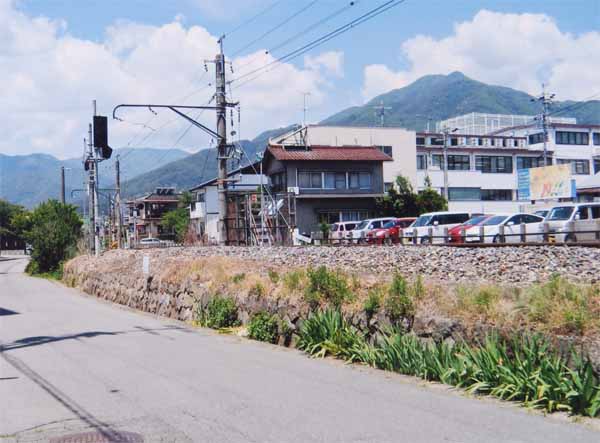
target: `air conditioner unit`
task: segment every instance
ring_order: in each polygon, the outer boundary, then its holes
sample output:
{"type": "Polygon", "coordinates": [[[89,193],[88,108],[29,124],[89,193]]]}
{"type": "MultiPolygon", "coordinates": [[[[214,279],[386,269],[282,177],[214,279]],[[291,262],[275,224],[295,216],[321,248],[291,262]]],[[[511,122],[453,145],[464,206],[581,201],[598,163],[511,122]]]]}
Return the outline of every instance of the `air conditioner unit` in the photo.
{"type": "Polygon", "coordinates": [[[299,193],[299,187],[288,187],[287,189],[288,193],[292,193],[296,195],[300,194],[299,193]]]}

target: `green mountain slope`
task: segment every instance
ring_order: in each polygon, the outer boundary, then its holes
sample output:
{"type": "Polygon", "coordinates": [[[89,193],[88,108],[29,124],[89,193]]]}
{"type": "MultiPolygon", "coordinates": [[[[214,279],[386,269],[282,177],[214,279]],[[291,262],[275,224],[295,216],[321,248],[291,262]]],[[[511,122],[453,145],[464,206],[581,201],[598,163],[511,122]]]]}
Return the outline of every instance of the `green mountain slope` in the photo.
{"type": "MultiPolygon", "coordinates": [[[[60,160],[50,155],[42,154],[36,154],[17,156],[11,156],[0,154],[0,198],[28,207],[32,207],[50,198],[59,198],[60,188],[60,166],[66,166],[65,176],[67,200],[76,203],[81,199],[80,194],[75,191],[71,197],[72,190],[85,188],[85,177],[81,158],[60,160]]],[[[144,173],[153,169],[159,164],[176,160],[189,156],[187,152],[175,149],[168,149],[143,148],[138,149],[123,149],[115,150],[111,159],[101,163],[99,169],[100,183],[102,188],[109,188],[114,187],[115,177],[114,163],[117,155],[121,157],[122,180],[131,177],[144,173]]]]}
{"type": "MultiPolygon", "coordinates": [[[[385,114],[386,125],[404,127],[416,130],[423,130],[426,126],[429,118],[432,122],[431,127],[434,128],[434,122],[454,116],[473,112],[534,115],[540,112],[539,103],[530,101],[533,97],[523,92],[505,87],[490,85],[471,79],[458,72],[447,75],[430,75],[422,77],[406,87],[391,91],[374,98],[363,106],[353,107],[342,111],[324,120],[321,124],[354,126],[369,125],[378,125],[380,120],[374,107],[382,103],[387,107],[392,107],[385,114]]],[[[558,116],[576,117],[579,123],[600,123],[600,100],[588,102],[571,110],[560,111],[575,104],[573,101],[557,102],[551,110],[558,116]]]]}
{"type": "MultiPolygon", "coordinates": [[[[140,175],[123,183],[122,188],[123,195],[130,197],[142,195],[153,190],[157,187],[174,187],[180,190],[188,189],[215,177],[217,169],[216,148],[202,150],[183,159],[168,163],[152,171],[140,175]]],[[[256,154],[262,151],[270,138],[289,131],[293,126],[265,131],[252,140],[242,140],[241,144],[245,153],[239,160],[230,162],[227,169],[233,169],[241,165],[248,164],[256,159],[256,154]]]]}

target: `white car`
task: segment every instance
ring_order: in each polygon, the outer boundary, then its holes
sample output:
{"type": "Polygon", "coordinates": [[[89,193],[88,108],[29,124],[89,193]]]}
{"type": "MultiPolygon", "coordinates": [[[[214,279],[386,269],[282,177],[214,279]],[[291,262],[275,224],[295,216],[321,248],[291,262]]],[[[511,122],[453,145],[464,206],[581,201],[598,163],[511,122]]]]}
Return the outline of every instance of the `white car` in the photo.
{"type": "Polygon", "coordinates": [[[471,227],[465,231],[465,242],[502,243],[518,243],[522,241],[521,236],[521,224],[525,224],[526,233],[537,235],[526,235],[525,242],[534,242],[539,241],[538,235],[539,229],[544,219],[541,217],[533,214],[517,213],[510,214],[498,214],[491,217],[484,221],[481,225],[471,227]],[[502,238],[501,225],[504,229],[504,242],[502,238]],[[480,237],[483,232],[483,239],[480,237]]]}
{"type": "MultiPolygon", "coordinates": [[[[600,203],[579,203],[571,204],[565,203],[552,208],[544,220],[548,225],[549,241],[564,242],[591,241],[597,240],[595,231],[600,230],[600,203]]],[[[543,238],[544,227],[543,225],[538,229],[543,238]]]]}
{"type": "Polygon", "coordinates": [[[338,222],[333,224],[331,228],[330,235],[330,240],[335,243],[339,243],[346,239],[348,234],[361,222],[359,221],[349,221],[345,222],[338,222]]]}
{"type": "Polygon", "coordinates": [[[408,228],[404,229],[404,238],[408,241],[414,241],[415,235],[417,238],[417,242],[422,244],[439,243],[444,243],[447,239],[444,238],[445,228],[450,229],[467,221],[474,215],[479,215],[465,212],[433,212],[420,215],[408,228]]]}
{"type": "Polygon", "coordinates": [[[381,218],[367,219],[359,223],[354,229],[348,233],[347,238],[351,240],[351,242],[356,243],[362,243],[366,242],[367,235],[371,230],[381,228],[385,224],[390,221],[396,219],[393,217],[385,217],[381,218]]]}
{"type": "Polygon", "coordinates": [[[139,241],[140,246],[149,247],[157,246],[161,246],[162,245],[162,241],[160,239],[156,238],[149,237],[143,239],[139,241]]]}

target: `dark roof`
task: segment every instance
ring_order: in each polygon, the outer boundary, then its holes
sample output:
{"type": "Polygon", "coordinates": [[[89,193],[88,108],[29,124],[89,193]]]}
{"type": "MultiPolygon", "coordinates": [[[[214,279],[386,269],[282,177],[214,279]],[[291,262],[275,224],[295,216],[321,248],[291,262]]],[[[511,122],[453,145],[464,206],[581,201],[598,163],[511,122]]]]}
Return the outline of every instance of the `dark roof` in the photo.
{"type": "Polygon", "coordinates": [[[267,150],[276,159],[282,161],[384,161],[392,161],[391,158],[375,147],[357,146],[347,146],[339,147],[315,145],[309,147],[305,149],[301,147],[286,147],[270,145],[267,150]]]}

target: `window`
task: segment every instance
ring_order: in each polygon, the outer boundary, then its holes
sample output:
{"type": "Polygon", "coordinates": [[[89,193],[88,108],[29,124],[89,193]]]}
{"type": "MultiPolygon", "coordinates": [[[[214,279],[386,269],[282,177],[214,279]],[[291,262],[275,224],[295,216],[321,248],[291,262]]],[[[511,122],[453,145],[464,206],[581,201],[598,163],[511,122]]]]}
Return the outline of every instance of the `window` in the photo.
{"type": "Polygon", "coordinates": [[[599,144],[600,146],[600,133],[593,133],[593,144],[598,146],[599,144]]]}
{"type": "Polygon", "coordinates": [[[448,187],[448,199],[452,201],[461,200],[480,200],[481,192],[480,188],[458,187],[448,187]]]}
{"type": "Polygon", "coordinates": [[[467,155],[448,155],[448,170],[470,170],[470,157],[467,155]]]}
{"type": "Polygon", "coordinates": [[[335,174],[335,189],[345,189],[346,187],[346,173],[344,172],[341,173],[337,172],[335,174]]]}
{"type": "Polygon", "coordinates": [[[271,181],[272,187],[274,191],[279,191],[283,189],[285,185],[284,174],[282,171],[281,173],[277,173],[272,175],[271,177],[271,181]]]}
{"type": "Polygon", "coordinates": [[[201,203],[205,202],[205,193],[198,193],[197,196],[196,201],[201,203]]]}
{"type": "Polygon", "coordinates": [[[299,188],[310,189],[318,189],[322,188],[322,172],[308,172],[304,171],[298,173],[299,188]]]}
{"type": "Polygon", "coordinates": [[[488,201],[512,201],[512,190],[496,189],[481,189],[481,200],[488,201]]]}
{"type": "Polygon", "coordinates": [[[457,214],[445,214],[434,216],[433,222],[437,220],[440,225],[444,225],[457,224],[463,223],[470,218],[469,214],[463,213],[457,214]]]}
{"type": "Polygon", "coordinates": [[[594,173],[596,174],[600,172],[600,159],[594,159],[594,173]]]}
{"type": "Polygon", "coordinates": [[[590,175],[590,165],[588,160],[578,160],[562,159],[558,159],[557,162],[559,164],[571,164],[571,173],[575,175],[590,175]]]}
{"type": "Polygon", "coordinates": [[[584,207],[580,207],[577,211],[576,216],[577,217],[578,215],[580,220],[584,220],[588,219],[589,215],[588,208],[587,206],[582,206],[584,207]]]}
{"type": "Polygon", "coordinates": [[[385,182],[384,185],[384,192],[389,192],[389,190],[393,187],[393,183],[389,182],[385,182]]]}
{"type": "Polygon", "coordinates": [[[540,217],[533,215],[527,214],[525,214],[521,216],[521,222],[526,224],[533,223],[538,223],[543,221],[544,220],[540,217]]]}
{"type": "Polygon", "coordinates": [[[514,147],[519,147],[519,140],[516,139],[512,141],[515,143],[513,143],[514,147]]]}
{"type": "Polygon", "coordinates": [[[382,152],[390,157],[393,157],[392,152],[393,152],[392,147],[393,146],[380,146],[378,147],[381,151],[382,152]]]}
{"type": "MultiPolygon", "coordinates": [[[[341,220],[344,221],[360,221],[368,218],[368,211],[355,210],[353,211],[341,211],[341,220]]],[[[354,225],[353,228],[355,227],[354,225]]]]}
{"type": "Polygon", "coordinates": [[[325,179],[324,184],[324,188],[327,189],[334,189],[335,187],[335,173],[331,172],[325,172],[324,175],[325,179]]]}
{"type": "Polygon", "coordinates": [[[476,169],[484,173],[512,173],[513,169],[512,164],[512,157],[508,156],[476,156],[475,159],[476,165],[476,169]]]}
{"type": "Polygon", "coordinates": [[[600,219],[600,206],[591,206],[591,218],[594,219],[600,219]]]}
{"type": "Polygon", "coordinates": [[[432,154],[431,159],[432,157],[432,166],[437,167],[441,169],[443,169],[443,155],[439,154],[432,154]]]}
{"type": "Polygon", "coordinates": [[[454,138],[454,137],[450,139],[450,145],[453,146],[458,146],[458,138],[454,138]]]}
{"type": "Polygon", "coordinates": [[[417,170],[425,170],[426,168],[426,156],[422,154],[418,154],[420,155],[417,155],[417,170]]]}
{"type": "Polygon", "coordinates": [[[424,146],[425,144],[425,137],[416,137],[416,145],[420,146],[424,146]]]}
{"type": "Polygon", "coordinates": [[[444,145],[443,138],[439,137],[431,137],[430,140],[430,144],[433,145],[442,146],[444,145]]]}
{"type": "Polygon", "coordinates": [[[585,132],[558,131],[556,131],[556,144],[579,145],[589,145],[589,134],[585,132]]]}
{"type": "Polygon", "coordinates": [[[528,139],[528,143],[531,145],[541,143],[545,142],[544,141],[544,133],[542,132],[543,133],[538,133],[529,135],[528,139]]]}
{"type": "Polygon", "coordinates": [[[478,138],[477,140],[477,144],[480,146],[483,146],[483,140],[482,138],[478,138]]]}
{"type": "MultiPolygon", "coordinates": [[[[544,166],[544,161],[543,157],[517,157],[517,169],[527,169],[544,166]]],[[[551,160],[549,157],[549,164],[551,164],[551,160]]]]}
{"type": "Polygon", "coordinates": [[[360,189],[371,189],[371,174],[367,172],[360,172],[359,175],[359,183],[360,189]]]}

